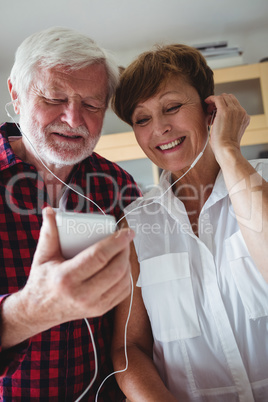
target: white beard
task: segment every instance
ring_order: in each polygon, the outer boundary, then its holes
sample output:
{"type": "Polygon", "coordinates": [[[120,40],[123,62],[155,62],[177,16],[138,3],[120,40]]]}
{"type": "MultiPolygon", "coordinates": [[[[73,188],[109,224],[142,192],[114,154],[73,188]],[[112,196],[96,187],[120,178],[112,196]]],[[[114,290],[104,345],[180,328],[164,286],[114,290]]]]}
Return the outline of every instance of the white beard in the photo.
{"type": "Polygon", "coordinates": [[[38,153],[39,156],[43,161],[56,166],[67,166],[74,165],[80,162],[90,155],[91,155],[99,139],[100,135],[92,138],[89,133],[89,132],[85,126],[80,126],[73,130],[67,123],[51,123],[43,130],[36,121],[21,116],[20,125],[22,133],[34,148],[34,151],[38,153]],[[58,141],[50,136],[50,133],[55,132],[61,133],[66,131],[70,134],[82,136],[83,140],[76,144],[73,142],[68,143],[68,141],[62,142],[58,141]]]}

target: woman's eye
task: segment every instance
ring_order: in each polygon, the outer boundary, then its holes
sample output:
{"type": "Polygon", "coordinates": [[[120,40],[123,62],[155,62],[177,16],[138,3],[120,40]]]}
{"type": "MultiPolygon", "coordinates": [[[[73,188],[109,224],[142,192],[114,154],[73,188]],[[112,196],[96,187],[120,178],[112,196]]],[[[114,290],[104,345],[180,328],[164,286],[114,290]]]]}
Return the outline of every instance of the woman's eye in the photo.
{"type": "Polygon", "coordinates": [[[137,119],[135,122],[136,125],[140,125],[141,126],[146,124],[149,120],[149,118],[140,118],[142,119],[137,119]]]}
{"type": "Polygon", "coordinates": [[[171,107],[167,108],[167,112],[174,112],[180,109],[182,105],[180,104],[176,105],[175,105],[171,107]]]}

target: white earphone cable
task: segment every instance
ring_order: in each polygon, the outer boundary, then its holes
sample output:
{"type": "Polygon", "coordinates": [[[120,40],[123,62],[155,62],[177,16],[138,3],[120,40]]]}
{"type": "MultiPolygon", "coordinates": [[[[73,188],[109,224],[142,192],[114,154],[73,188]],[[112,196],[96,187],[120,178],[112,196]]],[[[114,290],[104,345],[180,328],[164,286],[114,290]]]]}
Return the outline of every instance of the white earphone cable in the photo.
{"type": "MultiPolygon", "coordinates": [[[[48,168],[39,155],[34,146],[26,135],[22,131],[17,123],[7,110],[7,106],[13,104],[14,100],[13,102],[6,103],[5,108],[7,114],[13,121],[20,132],[26,139],[29,143],[38,158],[44,167],[58,180],[64,185],[68,188],[84,198],[98,207],[101,212],[106,215],[99,205],[89,198],[84,195],[80,193],[76,190],[63,181],[48,168]]],[[[131,293],[129,310],[128,315],[125,326],[124,339],[124,349],[126,364],[126,368],[111,373],[103,380],[98,389],[95,398],[95,402],[97,402],[98,396],[101,388],[106,380],[113,375],[119,373],[126,371],[128,367],[127,344],[127,328],[130,317],[132,307],[134,288],[132,275],[130,273],[131,285],[131,293]]],[[[147,206],[151,205],[157,200],[161,198],[179,181],[191,170],[203,155],[209,141],[209,136],[210,130],[214,120],[216,110],[213,110],[209,127],[208,134],[205,145],[202,150],[198,155],[185,173],[171,184],[159,197],[154,197],[150,203],[146,205],[147,206]]],[[[92,379],[87,387],[83,392],[74,402],[79,402],[92,386],[97,376],[98,370],[98,363],[96,347],[91,329],[87,318],[83,318],[88,328],[88,329],[93,347],[95,363],[95,370],[94,375],[92,379]]],[[[142,205],[135,208],[127,213],[116,222],[116,225],[124,218],[130,213],[144,207],[145,205],[142,205]]]]}

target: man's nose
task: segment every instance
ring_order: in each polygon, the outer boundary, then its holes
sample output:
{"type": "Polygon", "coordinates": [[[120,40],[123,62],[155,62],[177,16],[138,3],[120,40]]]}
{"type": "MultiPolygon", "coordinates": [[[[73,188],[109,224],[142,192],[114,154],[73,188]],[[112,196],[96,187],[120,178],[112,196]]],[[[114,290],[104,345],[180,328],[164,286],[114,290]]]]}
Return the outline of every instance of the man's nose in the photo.
{"type": "Polygon", "coordinates": [[[66,122],[70,127],[75,128],[76,128],[84,124],[84,122],[82,110],[82,105],[77,102],[73,102],[66,104],[64,110],[61,116],[61,121],[66,122]]]}

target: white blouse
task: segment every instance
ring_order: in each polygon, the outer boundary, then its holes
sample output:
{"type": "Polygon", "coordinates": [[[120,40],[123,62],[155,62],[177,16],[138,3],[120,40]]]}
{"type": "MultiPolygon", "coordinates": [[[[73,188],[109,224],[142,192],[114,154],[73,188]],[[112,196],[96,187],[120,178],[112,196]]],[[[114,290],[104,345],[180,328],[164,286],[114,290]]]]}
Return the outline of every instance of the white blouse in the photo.
{"type": "MultiPolygon", "coordinates": [[[[169,173],[163,172],[159,185],[142,198],[137,200],[126,209],[128,223],[136,232],[135,245],[140,265],[140,273],[137,285],[142,287],[142,295],[152,328],[154,339],[154,361],[163,380],[169,390],[181,401],[208,401],[233,402],[268,401],[268,285],[254,264],[240,231],[221,172],[219,174],[211,194],[201,211],[199,219],[199,237],[194,235],[183,203],[169,190],[164,194],[170,185],[169,173]]],[[[268,160],[250,161],[254,167],[267,181],[268,177],[268,160]]]]}

